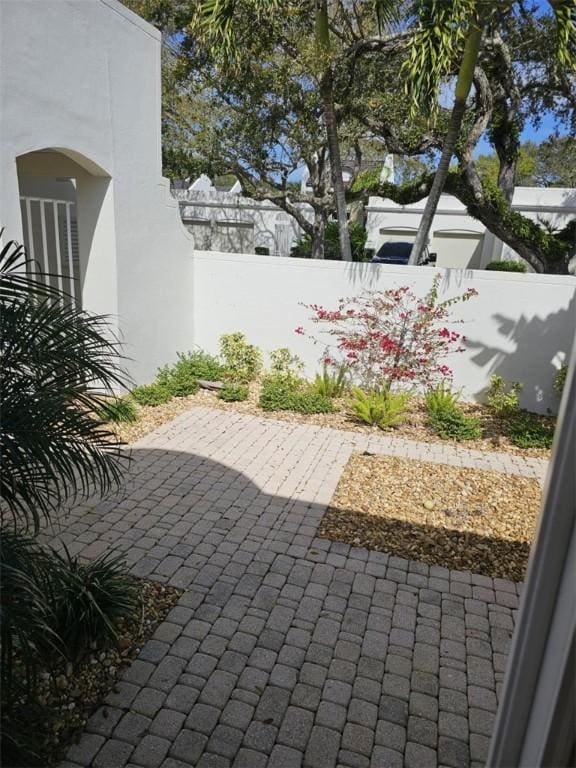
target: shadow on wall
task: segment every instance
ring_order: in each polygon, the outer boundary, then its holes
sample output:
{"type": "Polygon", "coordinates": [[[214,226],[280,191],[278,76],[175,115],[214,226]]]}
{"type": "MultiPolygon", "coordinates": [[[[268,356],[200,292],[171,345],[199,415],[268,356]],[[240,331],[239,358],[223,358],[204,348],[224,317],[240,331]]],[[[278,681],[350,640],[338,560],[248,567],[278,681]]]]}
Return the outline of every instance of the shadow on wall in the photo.
{"type": "Polygon", "coordinates": [[[514,343],[516,349],[512,352],[495,346],[488,346],[468,338],[467,343],[468,348],[476,351],[471,360],[480,368],[488,368],[490,374],[497,374],[509,381],[519,381],[523,383],[524,389],[520,399],[522,405],[530,410],[543,411],[542,402],[558,402],[553,389],[554,377],[561,363],[567,362],[576,329],[576,294],[567,308],[550,314],[543,318],[535,316],[528,320],[523,316],[518,322],[499,313],[492,315],[498,326],[498,331],[502,337],[514,343]],[[533,375],[532,371],[546,371],[536,380],[533,375]],[[571,335],[567,330],[571,327],[575,330],[571,335]]]}

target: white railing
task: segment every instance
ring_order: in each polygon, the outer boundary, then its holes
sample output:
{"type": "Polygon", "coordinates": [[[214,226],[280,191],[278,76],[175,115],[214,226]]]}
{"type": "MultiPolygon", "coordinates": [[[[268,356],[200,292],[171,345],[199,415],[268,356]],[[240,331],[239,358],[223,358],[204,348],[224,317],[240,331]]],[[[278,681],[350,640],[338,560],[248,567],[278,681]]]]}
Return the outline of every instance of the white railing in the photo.
{"type": "MultiPolygon", "coordinates": [[[[22,215],[24,244],[31,261],[31,268],[57,279],[59,289],[69,294],[75,304],[80,302],[79,261],[76,231],[76,203],[65,200],[27,196],[20,196],[22,215]]],[[[48,276],[45,281],[50,282],[48,276]]]]}

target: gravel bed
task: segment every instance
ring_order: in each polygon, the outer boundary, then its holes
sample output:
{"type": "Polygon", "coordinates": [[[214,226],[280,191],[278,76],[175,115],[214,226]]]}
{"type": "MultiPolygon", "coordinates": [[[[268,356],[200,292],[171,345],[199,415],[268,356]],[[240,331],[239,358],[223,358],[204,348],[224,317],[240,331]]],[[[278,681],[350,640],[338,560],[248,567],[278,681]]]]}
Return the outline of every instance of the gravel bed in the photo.
{"type": "MultiPolygon", "coordinates": [[[[550,450],[537,448],[523,449],[515,446],[501,433],[502,425],[487,407],[475,404],[461,404],[466,413],[480,419],[484,435],[482,439],[457,442],[442,440],[428,429],[426,422],[426,412],[422,401],[415,398],[411,404],[408,419],[397,428],[388,432],[383,432],[378,428],[357,422],[348,414],[346,400],[334,400],[335,412],[327,414],[302,414],[285,411],[267,412],[258,407],[259,387],[257,383],[251,385],[249,400],[229,403],[219,400],[215,392],[200,389],[196,394],[182,398],[173,398],[169,403],[155,407],[138,406],[138,421],[133,424],[116,424],[116,431],[125,442],[132,443],[162,424],[171,420],[181,413],[195,406],[209,407],[297,424],[312,424],[317,426],[375,435],[389,434],[410,440],[431,443],[447,443],[487,452],[506,452],[527,457],[548,459],[550,455],[550,450]]],[[[553,423],[553,419],[542,417],[548,423],[553,423]]]]}
{"type": "MultiPolygon", "coordinates": [[[[17,714],[26,721],[28,728],[36,730],[37,736],[38,761],[33,764],[44,767],[56,765],[64,756],[69,746],[78,740],[91,714],[102,702],[110,691],[114,690],[120,673],[128,666],[179,598],[181,590],[145,580],[138,580],[141,584],[141,603],[137,615],[128,618],[118,626],[118,644],[114,647],[100,648],[89,654],[75,667],[59,664],[53,670],[40,672],[37,693],[38,712],[28,709],[17,714]]],[[[19,765],[13,762],[5,762],[6,766],[19,765]]]]}
{"type": "Polygon", "coordinates": [[[433,565],[519,581],[523,580],[540,504],[541,489],[537,481],[528,478],[400,458],[355,454],[350,458],[319,529],[319,535],[329,539],[384,552],[433,565]]]}

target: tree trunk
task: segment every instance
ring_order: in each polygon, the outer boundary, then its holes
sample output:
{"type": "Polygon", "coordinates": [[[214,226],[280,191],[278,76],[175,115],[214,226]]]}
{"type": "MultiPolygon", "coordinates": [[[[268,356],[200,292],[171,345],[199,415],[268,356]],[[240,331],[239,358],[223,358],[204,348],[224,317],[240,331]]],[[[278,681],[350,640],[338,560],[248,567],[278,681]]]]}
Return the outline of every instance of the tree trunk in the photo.
{"type": "Polygon", "coordinates": [[[348,229],[347,215],[344,183],[342,175],[342,167],[334,104],[331,65],[329,60],[330,46],[328,19],[327,0],[316,0],[316,44],[321,59],[325,59],[321,65],[328,67],[320,81],[320,90],[322,98],[332,181],[339,228],[339,237],[342,261],[352,261],[351,247],[348,229]]]}
{"type": "Polygon", "coordinates": [[[325,228],[326,218],[323,212],[315,209],[314,218],[314,225],[312,240],[312,259],[324,259],[324,248],[325,228]]]}
{"type": "Polygon", "coordinates": [[[440,161],[434,179],[408,263],[414,265],[421,263],[424,251],[427,245],[437,207],[448,176],[450,163],[459,137],[467,100],[473,81],[473,75],[479,51],[482,35],[482,29],[476,19],[468,34],[458,76],[455,92],[455,98],[448,129],[444,142],[440,161]]]}

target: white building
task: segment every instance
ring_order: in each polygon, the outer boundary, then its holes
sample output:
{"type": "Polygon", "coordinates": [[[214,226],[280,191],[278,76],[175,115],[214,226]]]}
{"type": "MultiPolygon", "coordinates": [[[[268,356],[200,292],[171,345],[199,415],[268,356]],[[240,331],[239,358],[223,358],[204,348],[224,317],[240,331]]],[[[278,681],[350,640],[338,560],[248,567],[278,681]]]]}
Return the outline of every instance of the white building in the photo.
{"type": "Polygon", "coordinates": [[[115,0],[0,0],[0,224],[5,227],[4,240],[23,240],[42,268],[63,273],[66,285],[86,309],[110,315],[117,332],[126,340],[129,371],[138,382],[151,379],[157,366],[166,362],[166,350],[189,349],[192,344],[192,314],[182,312],[191,292],[193,240],[180,223],[177,203],[170,194],[168,181],[161,176],[160,93],[160,33],[115,0]]]}

